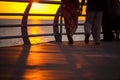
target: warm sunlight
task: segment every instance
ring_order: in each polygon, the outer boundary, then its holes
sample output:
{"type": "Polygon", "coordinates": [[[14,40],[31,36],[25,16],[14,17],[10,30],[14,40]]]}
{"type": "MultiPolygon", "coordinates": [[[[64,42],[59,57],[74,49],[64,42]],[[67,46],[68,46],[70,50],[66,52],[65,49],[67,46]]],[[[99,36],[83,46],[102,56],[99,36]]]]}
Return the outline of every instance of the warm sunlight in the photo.
{"type": "Polygon", "coordinates": [[[33,3],[32,6],[34,9],[39,9],[40,8],[40,4],[38,3],[33,3]]]}
{"type": "MultiPolygon", "coordinates": [[[[0,13],[24,13],[26,6],[27,8],[28,3],[14,2],[8,2],[0,1],[0,10],[1,8],[0,13]]],[[[45,4],[37,3],[33,3],[33,4],[31,8],[29,13],[34,14],[55,14],[59,6],[60,5],[52,4],[45,4]]],[[[0,16],[0,19],[20,19],[20,17],[16,16],[18,17],[14,16],[0,16]]],[[[41,17],[41,19],[49,19],[49,20],[52,18],[45,17],[41,17]]],[[[32,18],[38,18],[34,16],[31,16],[33,17],[29,17],[32,18]]]]}
{"type": "MultiPolygon", "coordinates": [[[[4,3],[4,1],[0,1],[0,13],[24,13],[25,10],[28,4],[29,3],[24,2],[26,3],[20,2],[9,2],[5,1],[4,3]]],[[[37,3],[33,3],[31,8],[29,12],[31,14],[55,14],[59,6],[60,5],[54,4],[49,4],[37,3]]],[[[46,16],[48,17],[44,16],[29,16],[28,19],[28,25],[29,23],[32,24],[38,23],[39,25],[41,20],[46,20],[44,21],[49,20],[53,20],[54,16],[50,17],[52,16],[46,16]]],[[[19,20],[21,23],[22,17],[23,16],[0,16],[1,21],[3,19],[7,21],[5,22],[4,22],[5,24],[9,22],[7,22],[9,18],[10,21],[12,18],[12,22],[14,19],[14,24],[19,24],[15,22],[19,20]]],[[[28,32],[30,35],[41,34],[45,32],[40,28],[41,27],[34,26],[36,27],[32,27],[28,28],[28,32]]],[[[31,44],[36,44],[41,42],[41,38],[39,37],[40,38],[36,37],[30,37],[30,40],[31,44]]],[[[11,21],[10,23],[12,23],[11,21]]]]}
{"type": "Polygon", "coordinates": [[[24,3],[16,2],[8,2],[0,1],[0,13],[23,13],[28,3],[24,3]]]}
{"type": "MultiPolygon", "coordinates": [[[[10,13],[23,14],[28,4],[27,2],[14,2],[0,1],[0,13],[10,13]]],[[[29,10],[29,14],[55,14],[60,5],[58,4],[50,4],[40,3],[34,2],[31,7],[30,12],[29,10]]],[[[42,24],[41,21],[43,21],[46,25],[49,21],[50,24],[53,20],[54,18],[54,16],[29,16],[28,19],[28,24],[42,24]]],[[[21,24],[22,20],[21,22],[22,18],[22,14],[21,16],[2,16],[4,15],[0,16],[1,22],[2,23],[7,24],[11,23],[10,24],[12,23],[13,24],[21,24]],[[5,21],[2,21],[3,20],[5,21]]],[[[41,26],[44,27],[42,28],[39,26],[30,26],[32,27],[28,27],[28,34],[30,35],[34,35],[39,34],[46,33],[45,30],[42,29],[45,28],[46,27],[41,26]]],[[[31,43],[32,44],[36,44],[42,42],[46,42],[42,39],[44,38],[38,37],[31,37],[29,38],[31,43]]],[[[81,20],[82,19],[83,21],[84,17],[83,17],[78,18],[81,20]]],[[[54,1],[62,1],[60,0],[51,0],[54,1]]],[[[50,31],[49,33],[51,33],[50,31]]]]}
{"type": "MultiPolygon", "coordinates": [[[[40,28],[42,27],[36,26],[33,28],[34,27],[29,27],[28,32],[28,33],[33,35],[41,33],[43,33],[42,29],[40,28]]],[[[29,38],[31,43],[32,44],[36,44],[42,42],[42,39],[37,37],[31,37],[29,38]]],[[[29,22],[32,24],[37,23],[41,24],[39,20],[34,19],[29,22]]]]}
{"type": "Polygon", "coordinates": [[[37,13],[42,14],[55,14],[59,6],[60,5],[48,4],[43,4],[37,3],[33,3],[32,7],[31,8],[30,13],[35,13],[39,14],[37,13]]]}

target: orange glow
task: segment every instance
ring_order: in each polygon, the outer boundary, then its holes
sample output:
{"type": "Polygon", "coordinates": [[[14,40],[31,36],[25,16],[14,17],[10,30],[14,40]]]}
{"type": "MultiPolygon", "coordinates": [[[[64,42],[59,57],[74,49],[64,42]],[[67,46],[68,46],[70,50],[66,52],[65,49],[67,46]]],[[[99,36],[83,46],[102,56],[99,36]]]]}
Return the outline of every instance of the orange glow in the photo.
{"type": "Polygon", "coordinates": [[[31,8],[30,13],[44,14],[55,14],[59,6],[60,5],[47,4],[33,3],[32,7],[31,8]]]}
{"type": "Polygon", "coordinates": [[[81,69],[82,67],[83,66],[79,63],[77,63],[76,66],[77,69],[81,69]]]}
{"type": "Polygon", "coordinates": [[[26,7],[28,3],[24,3],[14,2],[6,2],[0,1],[0,13],[23,13],[25,9],[25,7],[26,7]]]}
{"type": "Polygon", "coordinates": [[[56,80],[61,79],[61,80],[64,79],[65,75],[63,75],[71,72],[67,72],[60,70],[50,70],[49,67],[52,68],[49,66],[56,65],[64,65],[69,64],[67,60],[66,59],[65,55],[63,54],[55,54],[52,48],[50,48],[47,46],[43,44],[43,46],[38,46],[40,45],[36,46],[31,46],[29,55],[28,55],[26,63],[26,66],[30,67],[25,69],[27,70],[24,70],[24,74],[22,76],[23,80],[54,80],[56,75],[56,80]],[[50,52],[52,53],[47,53],[50,52]]]}
{"type": "MultiPolygon", "coordinates": [[[[55,63],[60,64],[68,64],[67,60],[64,58],[64,55],[60,54],[55,55],[53,52],[53,54],[49,54],[45,53],[46,54],[35,53],[30,53],[27,60],[27,65],[32,66],[37,66],[49,64],[57,64],[55,63]],[[61,57],[63,58],[58,58],[61,57]]],[[[43,53],[45,52],[42,52],[43,50],[39,48],[39,52],[40,51],[43,53]]]]}
{"type": "Polygon", "coordinates": [[[25,73],[23,75],[23,80],[46,80],[48,79],[44,79],[44,75],[49,73],[45,72],[47,73],[43,73],[40,69],[34,69],[32,70],[25,70],[25,73]]]}
{"type": "MultiPolygon", "coordinates": [[[[33,35],[36,34],[43,33],[42,30],[42,28],[41,30],[39,26],[37,27],[36,25],[35,27],[31,27],[28,29],[28,33],[33,35]]],[[[29,38],[31,43],[32,44],[36,44],[42,42],[42,40],[40,38],[36,37],[31,37],[29,38]]],[[[32,24],[36,23],[40,23],[39,20],[33,19],[29,22],[32,24]]]]}
{"type": "MultiPolygon", "coordinates": [[[[8,2],[0,1],[0,13],[24,13],[26,6],[27,8],[28,3],[14,2],[8,2]]],[[[59,6],[60,5],[47,4],[33,3],[29,13],[34,14],[55,14],[59,6]]],[[[37,22],[38,23],[40,23],[38,19],[43,20],[51,20],[52,18],[52,21],[54,17],[50,17],[46,16],[48,17],[42,16],[29,16],[29,19],[31,19],[31,23],[29,24],[33,24],[37,22]]],[[[31,27],[28,29],[28,33],[34,35],[32,34],[44,33],[40,27],[35,27],[37,26],[33,27],[35,28],[31,27]]],[[[22,16],[0,16],[0,19],[15,19],[22,20],[22,16]]],[[[30,40],[31,44],[36,44],[42,42],[40,38],[36,37],[30,37],[30,40]]]]}
{"type": "MultiPolygon", "coordinates": [[[[24,13],[25,10],[28,4],[29,3],[17,2],[8,2],[0,1],[0,13],[24,13]]],[[[56,4],[45,4],[37,3],[33,3],[29,13],[32,14],[55,14],[57,10],[60,5],[56,4]]],[[[49,16],[29,16],[28,19],[28,23],[31,18],[31,20],[30,24],[32,24],[36,23],[36,22],[40,24],[39,20],[52,20],[54,19],[54,15],[53,17],[49,16]]],[[[41,34],[46,32],[43,32],[41,27],[33,26],[35,27],[29,27],[28,32],[28,33],[32,35],[37,34],[41,34]]],[[[29,38],[31,43],[32,44],[36,44],[41,42],[45,42],[39,37],[31,37],[29,38]]],[[[0,19],[6,19],[7,22],[7,19],[22,20],[22,16],[0,16],[0,19]]],[[[62,1],[60,0],[53,0],[56,1],[62,1]]],[[[83,19],[81,18],[80,18],[78,19],[83,19]]]]}
{"type": "Polygon", "coordinates": [[[50,53],[52,54],[48,53],[47,55],[47,52],[51,52],[54,50],[52,49],[48,49],[48,46],[43,46],[45,45],[41,46],[31,46],[31,47],[30,51],[34,51],[32,53],[28,53],[30,54],[28,55],[26,65],[33,66],[38,66],[50,64],[68,64],[68,63],[64,55],[65,54],[56,54],[52,53],[54,54],[50,53]],[[35,52],[38,51],[40,52],[35,52]]]}
{"type": "Polygon", "coordinates": [[[37,68],[35,69],[29,69],[25,70],[25,72],[22,77],[23,79],[21,80],[67,80],[68,77],[69,79],[72,75],[70,73],[72,72],[68,71],[70,72],[66,71],[66,72],[62,70],[48,70],[40,69],[39,66],[34,66],[37,68]],[[68,73],[69,73],[70,74],[68,74],[68,73]]]}
{"type": "MultiPolygon", "coordinates": [[[[27,8],[28,3],[13,2],[8,2],[0,1],[0,13],[24,13],[26,6],[27,8]]],[[[55,14],[59,6],[60,5],[50,4],[45,4],[37,3],[33,3],[33,4],[31,8],[29,13],[36,14],[55,14]]],[[[0,16],[0,18],[9,19],[18,19],[21,17],[15,16],[9,16],[11,17],[5,16],[0,16]]],[[[44,19],[50,20],[52,18],[44,17],[46,16],[43,17],[39,16],[39,18],[44,19]]],[[[31,17],[29,17],[33,19],[35,17],[33,16],[31,17]]],[[[37,18],[36,16],[35,18],[37,18]]]]}
{"type": "Polygon", "coordinates": [[[38,10],[40,8],[40,4],[38,3],[33,3],[32,6],[33,8],[38,10]]]}
{"type": "MultiPolygon", "coordinates": [[[[26,6],[27,8],[28,3],[16,2],[8,2],[0,1],[0,13],[24,13],[26,6]]],[[[37,3],[33,3],[33,4],[30,10],[30,13],[35,14],[55,14],[57,10],[60,5],[52,4],[45,4],[37,3]]],[[[0,18],[1,18],[4,19],[2,18],[7,19],[21,19],[22,16],[0,16],[0,18]]],[[[53,19],[53,17],[50,17],[46,16],[48,17],[43,16],[39,16],[40,19],[46,19],[44,20],[48,19],[47,20],[53,19]]],[[[36,18],[38,19],[38,15],[37,17],[35,16],[30,16],[31,19],[36,18]]],[[[83,11],[84,9],[83,14],[85,14],[85,7],[84,6],[83,11]]],[[[62,1],[60,0],[52,0],[55,1],[62,1]]]]}

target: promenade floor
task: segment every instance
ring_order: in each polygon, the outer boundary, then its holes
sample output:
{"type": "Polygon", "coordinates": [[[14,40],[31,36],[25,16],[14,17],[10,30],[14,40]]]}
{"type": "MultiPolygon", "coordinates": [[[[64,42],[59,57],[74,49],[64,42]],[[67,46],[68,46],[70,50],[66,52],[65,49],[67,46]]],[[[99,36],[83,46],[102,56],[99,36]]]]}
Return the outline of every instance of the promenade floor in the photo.
{"type": "Polygon", "coordinates": [[[0,80],[120,80],[120,42],[115,41],[111,42],[103,42],[99,45],[95,45],[93,44],[95,43],[91,42],[87,45],[83,43],[85,42],[78,42],[76,41],[74,45],[68,45],[67,42],[59,43],[51,42],[47,43],[43,43],[35,45],[14,46],[12,47],[1,47],[0,50],[0,80]]]}

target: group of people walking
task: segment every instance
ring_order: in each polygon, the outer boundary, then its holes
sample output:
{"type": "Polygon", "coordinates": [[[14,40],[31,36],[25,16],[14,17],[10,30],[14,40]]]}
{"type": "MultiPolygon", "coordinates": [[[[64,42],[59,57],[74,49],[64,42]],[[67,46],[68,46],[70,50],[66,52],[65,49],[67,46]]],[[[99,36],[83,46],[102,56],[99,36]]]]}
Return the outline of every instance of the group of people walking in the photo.
{"type": "MultiPolygon", "coordinates": [[[[103,36],[103,40],[101,41],[111,41],[115,39],[115,37],[118,41],[120,39],[119,36],[120,22],[119,18],[120,20],[120,14],[118,15],[117,16],[115,12],[113,16],[113,10],[114,10],[116,9],[112,7],[116,5],[115,0],[81,0],[82,1],[76,0],[61,0],[62,14],[62,15],[64,18],[66,32],[68,39],[68,44],[73,44],[74,40],[73,42],[73,35],[76,31],[78,24],[78,17],[82,12],[83,6],[85,3],[87,1],[86,12],[86,17],[84,25],[85,38],[84,41],[86,44],[89,43],[89,38],[91,34],[92,34],[95,44],[98,45],[100,44],[100,39],[101,29],[102,27],[103,36]],[[114,36],[113,30],[115,31],[116,35],[114,36]],[[114,2],[114,4],[112,3],[114,2]]],[[[118,0],[117,0],[116,1],[120,1],[118,0]]],[[[118,9],[118,11],[117,14],[119,11],[118,9]]]]}

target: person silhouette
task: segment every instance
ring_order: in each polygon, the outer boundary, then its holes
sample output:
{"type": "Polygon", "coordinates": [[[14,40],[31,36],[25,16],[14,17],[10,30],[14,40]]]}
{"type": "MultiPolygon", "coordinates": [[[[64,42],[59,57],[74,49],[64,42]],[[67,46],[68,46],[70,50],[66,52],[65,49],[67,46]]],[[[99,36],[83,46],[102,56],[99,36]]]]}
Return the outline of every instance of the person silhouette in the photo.
{"type": "MultiPolygon", "coordinates": [[[[85,24],[84,24],[85,38],[84,42],[87,44],[88,42],[89,44],[89,38],[92,32],[92,34],[93,38],[96,45],[99,45],[100,44],[100,40],[101,28],[102,17],[103,5],[103,0],[87,0],[86,16],[85,24]]],[[[83,0],[83,3],[85,3],[85,0],[83,0]]]]}
{"type": "Polygon", "coordinates": [[[68,40],[68,44],[73,44],[73,42],[74,42],[72,37],[73,35],[76,31],[78,24],[78,16],[80,11],[79,4],[79,0],[61,0],[62,11],[62,15],[64,18],[66,32],[68,40]]]}

